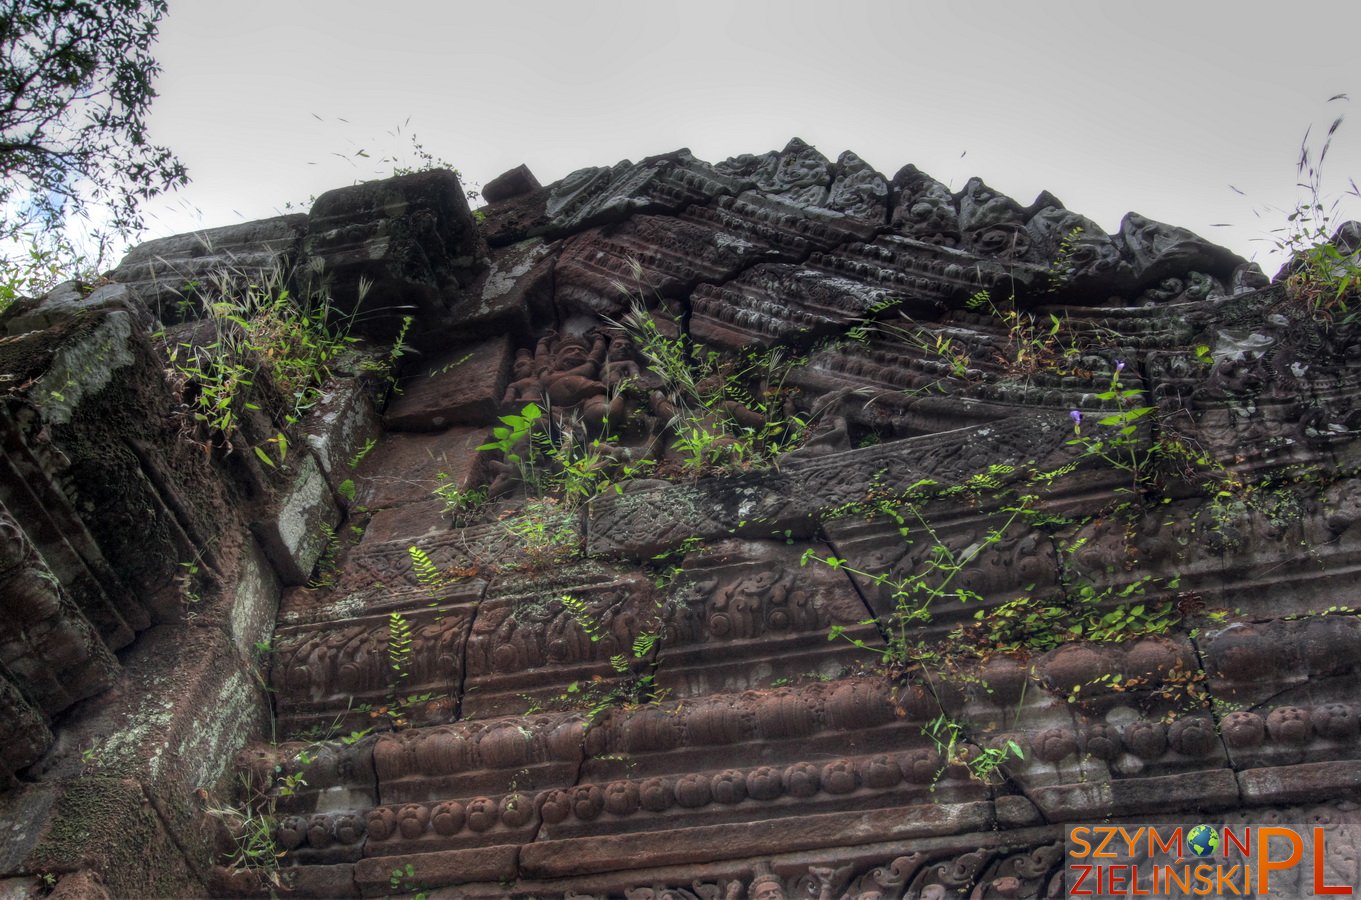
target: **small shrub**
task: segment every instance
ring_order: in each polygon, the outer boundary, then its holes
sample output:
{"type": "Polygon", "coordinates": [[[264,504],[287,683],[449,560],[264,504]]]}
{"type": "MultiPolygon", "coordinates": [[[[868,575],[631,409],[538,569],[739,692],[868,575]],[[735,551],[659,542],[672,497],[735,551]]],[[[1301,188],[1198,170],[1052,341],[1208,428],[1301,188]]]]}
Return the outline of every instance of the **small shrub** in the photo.
{"type": "MultiPolygon", "coordinates": [[[[206,322],[212,327],[209,339],[165,345],[172,371],[185,381],[192,414],[229,447],[246,410],[264,410],[275,423],[291,424],[320,398],[322,386],[332,377],[332,365],[357,340],[348,335],[348,321],[335,324],[330,298],[321,290],[301,299],[292,296],[282,270],[274,269],[268,276],[243,288],[236,287],[229,273],[223,273],[205,299],[206,322]],[[278,396],[254,389],[259,372],[267,372],[278,396]]],[[[272,439],[281,460],[286,454],[286,440],[281,433],[272,439]]],[[[274,464],[262,447],[255,448],[264,463],[274,464]]]]}
{"type": "MultiPolygon", "coordinates": [[[[1310,145],[1311,128],[1301,141],[1297,165],[1298,185],[1305,193],[1288,215],[1285,226],[1275,230],[1274,245],[1290,257],[1285,287],[1289,296],[1306,306],[1315,317],[1326,324],[1354,321],[1357,315],[1356,304],[1361,292],[1361,233],[1343,231],[1338,223],[1342,196],[1328,200],[1324,182],[1324,166],[1334,138],[1344,119],[1340,114],[1330,124],[1321,147],[1316,150],[1310,145]]],[[[1361,197],[1361,190],[1352,179],[1344,196],[1361,197]]],[[[1328,99],[1330,103],[1349,99],[1344,93],[1328,99]]]]}

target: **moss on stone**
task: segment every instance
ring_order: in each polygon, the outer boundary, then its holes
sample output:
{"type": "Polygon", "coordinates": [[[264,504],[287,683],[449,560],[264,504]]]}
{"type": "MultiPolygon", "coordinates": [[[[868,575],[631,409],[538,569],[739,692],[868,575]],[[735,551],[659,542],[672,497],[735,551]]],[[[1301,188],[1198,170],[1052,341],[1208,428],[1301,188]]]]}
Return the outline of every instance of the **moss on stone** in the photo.
{"type": "Polygon", "coordinates": [[[30,858],[34,868],[60,873],[89,868],[99,872],[112,895],[154,897],[201,895],[202,888],[193,876],[137,781],[87,776],[69,782],[57,802],[57,813],[30,858]]]}

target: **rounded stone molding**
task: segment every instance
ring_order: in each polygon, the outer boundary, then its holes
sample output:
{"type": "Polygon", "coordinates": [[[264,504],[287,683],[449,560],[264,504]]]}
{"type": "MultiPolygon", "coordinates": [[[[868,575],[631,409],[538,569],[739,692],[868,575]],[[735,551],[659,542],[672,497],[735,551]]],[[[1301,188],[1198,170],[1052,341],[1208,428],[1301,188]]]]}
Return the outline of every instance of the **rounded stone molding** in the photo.
{"type": "Polygon", "coordinates": [[[885,753],[859,760],[858,766],[860,782],[867,787],[875,789],[886,789],[894,787],[902,781],[902,773],[896,760],[885,753]]]}
{"type": "Polygon", "coordinates": [[[851,760],[841,759],[826,764],[820,773],[823,790],[831,794],[846,794],[854,791],[860,786],[855,764],[851,760]]]}
{"type": "Polygon", "coordinates": [[[1195,758],[1205,757],[1213,753],[1218,745],[1218,738],[1213,721],[1203,716],[1188,716],[1176,720],[1168,728],[1168,741],[1173,750],[1182,755],[1195,758]]]}
{"type": "Polygon", "coordinates": [[[1304,658],[1310,674],[1315,676],[1344,672],[1356,668],[1361,662],[1361,622],[1352,617],[1323,616],[1311,619],[1301,625],[1300,640],[1304,658]]]}
{"type": "Polygon", "coordinates": [[[1094,723],[1083,730],[1081,734],[1082,749],[1088,755],[1094,758],[1109,762],[1117,758],[1123,749],[1119,729],[1105,723],[1094,723]]]}
{"type": "Polygon", "coordinates": [[[635,782],[624,780],[612,782],[606,785],[604,791],[604,809],[613,815],[622,816],[629,815],[637,811],[641,806],[641,797],[639,787],[635,782]]]}
{"type": "Polygon", "coordinates": [[[1254,625],[1241,624],[1232,626],[1212,638],[1206,650],[1206,655],[1211,667],[1218,675],[1236,682],[1247,682],[1260,678],[1268,678],[1275,675],[1281,658],[1278,647],[1254,625]]]}
{"type": "Polygon", "coordinates": [[[800,762],[789,766],[784,770],[783,779],[788,793],[796,798],[805,799],[816,795],[821,789],[821,776],[817,766],[807,762],[800,762]]]}
{"type": "Polygon", "coordinates": [[[679,806],[690,809],[696,809],[709,804],[713,800],[710,780],[702,775],[691,773],[680,778],[677,782],[675,788],[675,797],[679,806]]]}
{"type": "Polygon", "coordinates": [[[624,747],[630,752],[662,751],[675,748],[683,742],[684,734],[680,718],[673,712],[653,707],[646,707],[632,713],[622,726],[624,747]]]}
{"type": "Polygon", "coordinates": [[[366,827],[370,838],[379,841],[387,840],[395,833],[396,829],[397,816],[395,811],[389,808],[378,808],[369,811],[366,817],[366,827]]]}
{"type": "Polygon", "coordinates": [[[572,805],[567,790],[550,790],[540,795],[538,800],[539,812],[544,823],[552,825],[565,821],[572,811],[572,805]]]}
{"type": "Polygon", "coordinates": [[[1121,669],[1127,678],[1155,678],[1161,682],[1170,672],[1178,670],[1189,672],[1196,670],[1195,657],[1190,647],[1162,636],[1150,636],[1138,640],[1125,653],[1121,669]]]}
{"type": "Polygon", "coordinates": [[[452,800],[439,803],[434,808],[431,818],[432,827],[435,832],[443,836],[450,836],[458,833],[464,826],[466,822],[466,811],[462,803],[452,800]]]}
{"type": "Polygon", "coordinates": [[[939,779],[943,766],[943,761],[939,753],[932,749],[920,749],[899,755],[899,766],[906,781],[915,784],[923,785],[932,784],[939,779]]]}
{"type": "Polygon", "coordinates": [[[743,772],[736,770],[725,770],[712,776],[711,783],[712,794],[715,801],[729,805],[740,803],[747,798],[746,778],[743,772]]]}
{"type": "Polygon", "coordinates": [[[1350,705],[1341,703],[1333,703],[1314,708],[1310,715],[1314,730],[1320,737],[1330,740],[1342,742],[1353,742],[1357,740],[1361,727],[1356,708],[1350,705]]]}
{"type": "Polygon", "coordinates": [[[675,796],[670,782],[666,779],[657,777],[644,780],[639,787],[639,798],[641,807],[651,812],[661,812],[671,807],[675,800],[675,796]]]}
{"type": "Polygon", "coordinates": [[[307,823],[307,842],[310,847],[317,849],[324,849],[330,846],[334,841],[334,835],[330,818],[322,813],[310,817],[307,823]]]}
{"type": "Polygon", "coordinates": [[[396,815],[396,824],[398,833],[405,839],[416,839],[422,835],[429,820],[430,812],[426,806],[419,804],[405,804],[398,809],[396,815]]]}
{"type": "Polygon", "coordinates": [[[513,793],[503,796],[497,807],[497,815],[500,821],[508,827],[514,828],[523,826],[529,823],[533,817],[533,805],[530,798],[520,793],[513,793]]]}
{"type": "Polygon", "coordinates": [[[476,743],[478,756],[483,765],[489,768],[508,769],[514,770],[524,766],[532,758],[533,734],[518,724],[504,723],[483,731],[479,736],[476,743]]]}
{"type": "Polygon", "coordinates": [[[769,739],[781,739],[802,737],[814,733],[817,729],[816,713],[798,692],[783,692],[759,699],[755,707],[755,714],[758,727],[762,736],[769,739]]]}
{"type": "Polygon", "coordinates": [[[1228,714],[1222,719],[1220,727],[1225,740],[1229,747],[1236,749],[1246,749],[1259,746],[1264,742],[1266,734],[1266,723],[1259,714],[1247,711],[1235,711],[1228,714]]]}
{"type": "Polygon", "coordinates": [[[688,709],[685,719],[685,734],[690,745],[720,745],[736,743],[748,737],[747,725],[743,711],[726,701],[712,701],[707,703],[698,703],[688,709]]]}
{"type": "Polygon", "coordinates": [[[1308,710],[1291,706],[1283,706],[1272,710],[1267,717],[1266,724],[1267,730],[1273,741],[1296,746],[1303,746],[1309,743],[1313,736],[1313,731],[1308,710]]]}
{"type": "Polygon", "coordinates": [[[847,730],[856,730],[875,726],[894,720],[893,706],[890,702],[886,683],[880,680],[854,680],[838,686],[832,691],[825,704],[825,713],[830,727],[847,730]]]}
{"type": "Polygon", "coordinates": [[[1074,686],[1091,684],[1104,675],[1112,671],[1120,671],[1122,667],[1116,667],[1114,651],[1080,644],[1069,644],[1050,652],[1037,666],[1049,690],[1066,695],[1074,686]]]}
{"type": "Polygon", "coordinates": [[[749,771],[746,776],[746,788],[748,795],[757,800],[775,800],[784,793],[784,780],[780,770],[774,767],[764,766],[749,771]]]}
{"type": "Polygon", "coordinates": [[[287,850],[293,850],[301,847],[307,839],[308,822],[300,816],[287,816],[281,820],[276,827],[275,836],[280,846],[287,850]]]}
{"type": "Polygon", "coordinates": [[[1056,763],[1076,753],[1078,749],[1077,742],[1073,734],[1064,729],[1058,728],[1052,728],[1039,733],[1032,738],[1031,743],[1035,756],[1046,763],[1056,763]]]}
{"type": "Polygon", "coordinates": [[[603,811],[605,803],[604,791],[596,784],[578,786],[570,790],[570,804],[571,812],[575,818],[585,821],[593,820],[603,811]]]}
{"type": "Polygon", "coordinates": [[[364,820],[354,813],[342,813],[335,817],[333,825],[333,833],[336,840],[343,845],[351,845],[359,842],[365,836],[366,830],[364,820]]]}
{"type": "Polygon", "coordinates": [[[1142,720],[1131,723],[1124,728],[1122,738],[1129,751],[1141,759],[1150,761],[1160,757],[1167,751],[1167,731],[1165,726],[1160,722],[1142,720]]]}

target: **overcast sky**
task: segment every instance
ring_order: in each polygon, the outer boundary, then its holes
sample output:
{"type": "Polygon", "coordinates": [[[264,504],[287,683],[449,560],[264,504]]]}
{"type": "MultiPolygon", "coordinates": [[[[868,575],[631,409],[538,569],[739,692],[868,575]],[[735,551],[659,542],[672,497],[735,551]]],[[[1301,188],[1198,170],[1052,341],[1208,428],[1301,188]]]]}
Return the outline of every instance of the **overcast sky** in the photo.
{"type": "MultiPolygon", "coordinates": [[[[910,162],[958,190],[974,174],[1025,204],[1044,188],[1112,232],[1129,209],[1199,232],[1276,271],[1268,236],[1297,202],[1295,163],[1307,127],[1320,137],[1336,114],[1347,114],[1324,167],[1329,201],[1344,193],[1349,176],[1361,180],[1361,2],[1312,3],[1088,2],[1057,3],[719,2],[388,2],[382,5],[344,0],[172,0],[156,53],[163,67],[152,117],[153,138],[174,148],[191,170],[192,186],[152,206],[148,237],[266,217],[331,188],[390,173],[393,154],[411,162],[409,133],[477,184],[523,162],[546,184],[575,170],[687,147],[707,161],[779,148],[797,134],[831,158],[850,148],[889,177],[910,162]],[[1340,92],[1354,100],[1325,102],[1340,92]]],[[[1361,200],[1351,199],[1347,216],[1361,219],[1361,200]]]]}

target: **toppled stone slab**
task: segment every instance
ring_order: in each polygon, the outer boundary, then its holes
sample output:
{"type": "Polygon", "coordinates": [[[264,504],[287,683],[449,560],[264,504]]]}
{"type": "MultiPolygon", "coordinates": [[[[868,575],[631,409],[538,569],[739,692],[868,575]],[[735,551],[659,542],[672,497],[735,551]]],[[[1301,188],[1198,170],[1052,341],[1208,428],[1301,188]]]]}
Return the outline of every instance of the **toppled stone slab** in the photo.
{"type": "Polygon", "coordinates": [[[299,251],[309,218],[305,214],[294,214],[174,236],[140,244],[128,253],[111,276],[167,325],[198,318],[203,314],[204,304],[254,284],[266,284],[272,277],[284,284],[299,251]]]}
{"type": "Polygon", "coordinates": [[[415,375],[400,382],[401,393],[384,414],[384,423],[390,431],[436,431],[459,425],[487,425],[495,420],[508,382],[514,348],[509,337],[503,336],[475,344],[456,347],[435,357],[415,375]]]}
{"type": "Polygon", "coordinates": [[[455,427],[432,433],[388,433],[364,458],[356,474],[357,502],[372,509],[378,509],[430,500],[434,489],[443,484],[466,490],[478,483],[483,459],[476,448],[488,439],[487,428],[455,427]]]}
{"type": "Polygon", "coordinates": [[[402,318],[409,313],[422,322],[422,329],[411,336],[415,341],[446,319],[453,294],[475,278],[480,252],[477,230],[457,175],[449,170],[430,170],[333,190],[318,197],[312,207],[303,244],[304,267],[316,267],[328,279],[329,291],[339,311],[352,317],[353,331],[390,341],[400,331],[402,318]]]}
{"type": "Polygon", "coordinates": [[[539,190],[542,186],[526,164],[522,164],[503,173],[485,184],[481,190],[482,198],[489,204],[494,204],[539,190]]]}
{"type": "Polygon", "coordinates": [[[302,425],[308,443],[333,489],[337,491],[346,480],[352,480],[354,466],[350,463],[378,441],[381,430],[371,391],[363,378],[345,378],[334,383],[322,393],[302,425]]]}
{"type": "Polygon", "coordinates": [[[559,246],[535,238],[490,251],[489,269],[460,295],[454,304],[450,319],[455,322],[458,339],[492,335],[508,335],[528,343],[537,328],[555,323],[557,312],[554,303],[554,264],[559,246]]]}
{"type": "Polygon", "coordinates": [[[291,480],[263,516],[253,524],[253,529],[284,583],[290,585],[300,585],[308,581],[316,564],[330,544],[341,515],[330,485],[320,465],[312,454],[306,453],[298,457],[291,480]]]}

